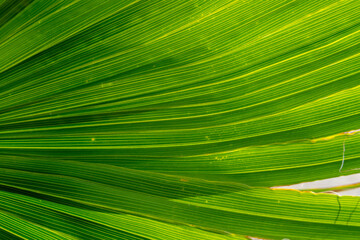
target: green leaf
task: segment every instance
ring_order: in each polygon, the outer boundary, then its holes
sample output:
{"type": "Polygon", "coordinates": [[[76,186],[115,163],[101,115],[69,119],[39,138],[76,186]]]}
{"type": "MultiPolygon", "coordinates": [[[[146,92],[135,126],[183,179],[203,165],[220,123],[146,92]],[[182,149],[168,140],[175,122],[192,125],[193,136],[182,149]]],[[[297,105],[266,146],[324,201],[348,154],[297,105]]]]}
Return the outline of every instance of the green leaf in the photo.
{"type": "Polygon", "coordinates": [[[359,1],[351,0],[302,1],[290,0],[269,1],[205,0],[186,1],[172,0],[133,1],[57,0],[2,0],[0,7],[0,239],[244,239],[248,236],[275,239],[356,239],[360,230],[359,197],[289,190],[276,190],[269,187],[322,179],[359,172],[360,154],[360,135],[350,130],[360,129],[360,36],[359,1]]]}

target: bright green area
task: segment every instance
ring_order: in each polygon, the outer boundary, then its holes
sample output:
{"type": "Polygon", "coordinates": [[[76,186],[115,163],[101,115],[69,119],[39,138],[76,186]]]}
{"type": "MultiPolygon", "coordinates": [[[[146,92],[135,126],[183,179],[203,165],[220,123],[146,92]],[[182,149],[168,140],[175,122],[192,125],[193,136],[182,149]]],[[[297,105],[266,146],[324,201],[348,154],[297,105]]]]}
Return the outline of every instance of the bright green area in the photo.
{"type": "Polygon", "coordinates": [[[355,0],[334,1],[268,0],[197,0],[191,1],[169,0],[34,0],[0,1],[0,239],[180,239],[244,239],[248,236],[271,239],[312,240],[358,239],[360,234],[360,198],[331,194],[269,189],[269,187],[322,179],[360,172],[360,134],[340,134],[360,127],[360,2],[355,0]]]}

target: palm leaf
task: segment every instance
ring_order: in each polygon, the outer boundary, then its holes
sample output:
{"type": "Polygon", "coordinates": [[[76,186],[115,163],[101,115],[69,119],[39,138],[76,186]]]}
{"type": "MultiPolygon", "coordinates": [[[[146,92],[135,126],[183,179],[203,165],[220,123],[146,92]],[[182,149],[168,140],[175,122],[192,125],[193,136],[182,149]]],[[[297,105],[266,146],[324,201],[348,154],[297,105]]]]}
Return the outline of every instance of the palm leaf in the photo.
{"type": "Polygon", "coordinates": [[[46,0],[0,1],[0,218],[0,239],[244,239],[249,236],[273,239],[357,239],[360,231],[359,197],[268,188],[359,172],[360,159],[360,136],[350,130],[360,129],[360,67],[360,36],[359,1],[297,1],[283,0],[273,1],[199,0],[195,1],[163,0],[144,1],[46,0]]]}

